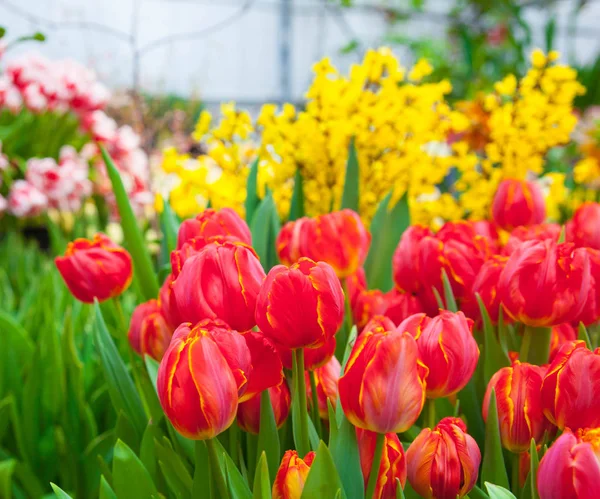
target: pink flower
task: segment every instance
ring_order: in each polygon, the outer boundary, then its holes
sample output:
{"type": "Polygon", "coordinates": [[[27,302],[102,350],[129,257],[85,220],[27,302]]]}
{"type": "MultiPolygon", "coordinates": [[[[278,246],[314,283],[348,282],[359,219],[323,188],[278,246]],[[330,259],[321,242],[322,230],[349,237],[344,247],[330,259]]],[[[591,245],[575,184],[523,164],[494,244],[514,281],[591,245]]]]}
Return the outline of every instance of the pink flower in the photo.
{"type": "Polygon", "coordinates": [[[48,204],[48,200],[46,196],[32,184],[25,180],[16,180],[12,185],[8,200],[9,211],[18,218],[25,217],[30,217],[38,215],[44,211],[48,204]]]}

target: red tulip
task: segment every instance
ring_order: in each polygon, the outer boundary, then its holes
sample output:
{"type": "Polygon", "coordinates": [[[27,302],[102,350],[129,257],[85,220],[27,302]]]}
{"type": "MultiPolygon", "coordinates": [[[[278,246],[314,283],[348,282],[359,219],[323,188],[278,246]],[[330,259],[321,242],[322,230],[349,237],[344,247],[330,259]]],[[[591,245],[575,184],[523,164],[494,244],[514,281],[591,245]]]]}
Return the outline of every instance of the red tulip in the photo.
{"type": "Polygon", "coordinates": [[[522,180],[512,179],[505,179],[499,185],[492,204],[492,216],[495,223],[502,228],[509,231],[521,225],[527,226],[542,223],[546,217],[546,209],[543,194],[539,186],[535,183],[522,180]]]}
{"type": "Polygon", "coordinates": [[[363,268],[359,268],[356,272],[350,275],[344,279],[346,290],[351,305],[353,308],[356,298],[360,292],[367,289],[367,285],[366,276],[365,272],[363,268]]]}
{"type": "MultiPolygon", "coordinates": [[[[335,356],[332,356],[326,364],[314,370],[315,381],[316,387],[319,412],[321,419],[328,420],[328,407],[327,400],[331,403],[332,408],[336,408],[338,392],[338,383],[341,373],[341,365],[335,356]]],[[[308,371],[306,374],[307,400],[312,403],[312,393],[308,371]]]]}
{"type": "Polygon", "coordinates": [[[384,295],[386,307],[384,314],[387,317],[395,324],[399,324],[407,318],[422,311],[423,307],[419,299],[415,295],[400,292],[394,289],[384,295]]]}
{"type": "Polygon", "coordinates": [[[87,303],[93,303],[95,298],[101,302],[120,295],[130,285],[132,278],[132,261],[128,252],[110,240],[106,235],[98,233],[92,240],[82,239],[77,239],[69,243],[64,256],[55,258],[55,264],[69,290],[77,300],[87,303]]]}
{"type": "Polygon", "coordinates": [[[290,266],[297,262],[300,258],[308,256],[308,247],[311,243],[307,236],[313,232],[312,228],[316,223],[315,219],[307,217],[303,217],[294,221],[287,222],[281,229],[277,237],[276,246],[279,260],[286,266],[290,266]]]}
{"type": "Polygon", "coordinates": [[[380,290],[363,290],[357,294],[353,303],[352,304],[352,313],[354,324],[356,324],[358,330],[361,331],[371,318],[376,315],[383,315],[387,308],[386,299],[384,293],[380,290]]]}
{"type": "Polygon", "coordinates": [[[503,249],[503,253],[506,255],[511,255],[514,250],[526,241],[544,241],[548,240],[554,242],[558,242],[562,230],[560,225],[551,223],[545,223],[531,226],[519,226],[512,231],[508,240],[503,249]]]}
{"type": "MultiPolygon", "coordinates": [[[[326,343],[319,347],[313,348],[304,348],[304,369],[308,371],[312,371],[323,366],[331,359],[335,352],[336,346],[336,337],[331,337],[326,343]]],[[[283,365],[287,369],[292,370],[293,364],[291,349],[279,346],[278,349],[283,365]]]]}
{"type": "Polygon", "coordinates": [[[341,404],[348,420],[355,426],[380,433],[403,432],[412,426],[417,419],[423,407],[425,399],[425,381],[428,371],[419,359],[418,348],[415,340],[410,334],[397,331],[373,332],[365,329],[353,347],[344,372],[338,383],[341,404]]]}
{"type": "Polygon", "coordinates": [[[424,226],[414,225],[409,227],[405,230],[395,251],[392,262],[393,266],[393,273],[394,281],[398,290],[408,293],[417,293],[422,290],[422,285],[420,277],[420,261],[419,257],[420,251],[420,243],[423,238],[433,235],[430,229],[424,226]]]}
{"type": "Polygon", "coordinates": [[[462,304],[462,308],[467,316],[481,323],[482,319],[476,295],[479,294],[493,324],[497,324],[499,316],[501,305],[500,297],[498,293],[498,281],[508,259],[507,257],[499,255],[494,255],[484,263],[473,283],[470,295],[462,304]]]}
{"type": "Polygon", "coordinates": [[[396,328],[395,324],[387,317],[383,316],[375,316],[366,324],[361,333],[362,334],[369,332],[374,333],[384,333],[388,331],[394,331],[396,328]]]}
{"type": "Polygon", "coordinates": [[[571,243],[558,244],[548,241],[539,242],[531,241],[524,243],[516,249],[510,257],[500,277],[498,293],[507,313],[515,320],[534,327],[549,327],[576,319],[583,309],[591,286],[589,273],[590,265],[588,255],[584,249],[575,249],[571,243]]]}
{"type": "Polygon", "coordinates": [[[297,454],[296,450],[287,450],[284,455],[274,481],[272,492],[272,499],[300,499],[306,480],[315,457],[315,452],[311,451],[302,460],[297,454]]]}
{"type": "Polygon", "coordinates": [[[263,391],[268,388],[280,385],[284,378],[282,362],[279,354],[273,343],[260,332],[249,331],[242,335],[250,354],[252,368],[250,373],[247,373],[248,383],[245,391],[240,400],[240,403],[263,391]]]}
{"type": "Polygon", "coordinates": [[[574,341],[563,344],[551,363],[543,382],[541,393],[544,414],[548,419],[562,430],[568,428],[573,429],[600,427],[600,348],[592,352],[587,349],[583,341],[574,341]]]}
{"type": "Polygon", "coordinates": [[[173,283],[173,287],[178,311],[182,320],[197,322],[206,318],[223,320],[236,331],[247,331],[255,325],[254,314],[258,294],[265,275],[258,258],[253,249],[241,243],[210,243],[201,252],[186,260],[179,275],[173,283]]]}
{"type": "Polygon", "coordinates": [[[562,499],[566,498],[593,499],[600,497],[600,432],[598,428],[585,431],[579,431],[576,436],[568,429],[558,438],[545,454],[540,462],[537,476],[538,492],[541,499],[562,499]]]}
{"type": "Polygon", "coordinates": [[[407,332],[411,334],[415,339],[419,337],[425,327],[427,327],[431,320],[425,313],[418,313],[410,316],[400,323],[396,329],[401,332],[407,332]]]}
{"type": "Polygon", "coordinates": [[[600,232],[598,228],[600,227],[600,203],[586,202],[579,207],[574,213],[568,233],[569,237],[569,241],[572,241],[577,247],[589,247],[600,251],[600,232]]]}
{"type": "MultiPolygon", "coordinates": [[[[373,497],[376,499],[395,499],[397,496],[397,478],[400,482],[401,489],[405,487],[407,471],[406,461],[402,445],[395,433],[387,433],[385,437],[381,462],[378,472],[378,476],[373,497]]],[[[370,431],[357,428],[356,432],[360,457],[360,461],[366,489],[369,480],[375,452],[377,434],[370,431]]]]}
{"type": "Polygon", "coordinates": [[[186,242],[196,238],[204,241],[204,245],[214,241],[214,237],[218,239],[222,242],[226,240],[233,242],[241,242],[251,246],[251,234],[247,224],[233,209],[225,207],[216,212],[214,209],[207,209],[192,219],[188,219],[182,222],[178,234],[177,249],[181,249],[186,242]]]}
{"type": "Polygon", "coordinates": [[[408,480],[415,491],[424,498],[447,499],[453,499],[464,496],[476,485],[481,457],[480,451],[474,439],[466,433],[466,427],[463,421],[458,418],[445,417],[441,420],[433,430],[428,428],[423,429],[410,446],[405,454],[408,466],[408,480]]]}
{"type": "Polygon", "coordinates": [[[143,356],[148,355],[158,361],[160,361],[170,343],[172,331],[168,326],[161,312],[157,300],[148,300],[150,301],[138,305],[132,314],[128,336],[131,347],[139,354],[143,356]]]}
{"type": "Polygon", "coordinates": [[[499,238],[498,229],[495,223],[487,220],[478,220],[476,221],[468,221],[472,226],[476,234],[483,237],[488,241],[493,252],[497,250],[499,243],[499,238]]]}
{"type": "Polygon", "coordinates": [[[159,294],[159,303],[160,311],[169,327],[171,330],[175,330],[182,322],[180,314],[177,305],[173,288],[174,279],[172,274],[168,275],[160,289],[159,294]]]}
{"type": "Polygon", "coordinates": [[[304,348],[313,348],[321,346],[331,339],[342,324],[344,313],[344,296],[339,280],[331,266],[323,262],[316,263],[308,258],[302,258],[289,268],[282,265],[272,268],[262,286],[256,304],[256,322],[261,330],[278,345],[291,349],[304,348]]]}
{"type": "Polygon", "coordinates": [[[472,333],[473,321],[466,318],[462,312],[453,313],[441,310],[439,315],[431,320],[416,339],[419,350],[421,360],[429,368],[429,375],[427,379],[427,397],[432,398],[446,397],[454,394],[466,386],[475,371],[479,357],[479,349],[472,333]]]}
{"type": "Polygon", "coordinates": [[[550,354],[549,359],[551,363],[560,349],[565,343],[577,340],[577,332],[571,324],[567,323],[564,323],[557,326],[552,327],[550,349],[550,354]]]}
{"type": "Polygon", "coordinates": [[[600,318],[600,250],[589,248],[584,248],[581,250],[586,252],[589,258],[591,283],[586,301],[581,313],[577,319],[578,322],[582,322],[587,326],[596,323],[600,318]]]}
{"type": "MultiPolygon", "coordinates": [[[[254,434],[258,434],[260,430],[260,418],[261,394],[256,394],[245,402],[242,402],[238,405],[237,418],[238,425],[246,432],[254,434]]],[[[284,379],[278,386],[274,386],[268,389],[269,394],[277,428],[282,427],[288,417],[291,404],[291,396],[287,381],[284,379]]]]}
{"type": "Polygon", "coordinates": [[[550,428],[542,412],[541,389],[545,368],[517,361],[510,367],[504,367],[494,374],[488,384],[483,404],[483,417],[487,422],[491,391],[495,389],[497,401],[497,407],[502,445],[511,452],[517,453],[526,451],[530,446],[531,439],[540,442],[546,430],[550,428]]]}

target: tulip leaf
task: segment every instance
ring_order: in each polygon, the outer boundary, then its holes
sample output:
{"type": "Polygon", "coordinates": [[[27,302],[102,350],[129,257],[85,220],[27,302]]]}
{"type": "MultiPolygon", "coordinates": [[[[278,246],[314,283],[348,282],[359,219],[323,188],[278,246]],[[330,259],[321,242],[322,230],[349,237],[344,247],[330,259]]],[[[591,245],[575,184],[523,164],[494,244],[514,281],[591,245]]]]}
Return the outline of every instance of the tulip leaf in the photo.
{"type": "Polygon", "coordinates": [[[454,295],[448,276],[445,269],[442,269],[442,279],[444,295],[446,309],[452,312],[457,312],[458,310],[457,304],[454,295]]]}
{"type": "Polygon", "coordinates": [[[100,145],[101,153],[105,163],[108,175],[111,181],[119,212],[125,240],[133,261],[135,270],[136,277],[139,281],[142,293],[146,300],[157,298],[159,291],[159,287],[158,282],[150,254],[142,233],[139,227],[121,178],[119,173],[110,156],[107,152],[104,146],[100,145]]]}
{"type": "Polygon", "coordinates": [[[469,433],[476,441],[480,449],[484,450],[485,432],[485,425],[482,417],[481,406],[477,393],[474,374],[465,387],[458,394],[458,399],[462,413],[465,417],[467,422],[467,428],[469,433]]]}
{"type": "Polygon", "coordinates": [[[219,440],[215,438],[213,440],[218,452],[219,462],[221,469],[225,472],[230,489],[234,492],[232,499],[238,498],[241,499],[251,499],[252,495],[247,483],[229,455],[225,450],[219,440]]]}
{"type": "Polygon", "coordinates": [[[341,209],[351,209],[358,213],[359,211],[359,183],[360,177],[359,164],[354,136],[352,137],[348,148],[348,156],[346,165],[346,169],[344,181],[344,188],[342,196],[341,205],[341,209]]]}
{"type": "Polygon", "coordinates": [[[193,485],[193,480],[191,474],[191,470],[188,465],[186,460],[179,455],[171,446],[171,442],[165,436],[161,440],[155,439],[155,450],[160,468],[169,488],[174,492],[175,496],[180,497],[189,497],[191,493],[193,485]]]}
{"type": "Polygon", "coordinates": [[[481,470],[481,482],[490,482],[502,487],[509,488],[509,482],[504,460],[500,435],[495,388],[493,389],[490,398],[486,428],[485,446],[481,470]]]}
{"type": "Polygon", "coordinates": [[[140,460],[130,448],[122,440],[118,440],[114,448],[112,473],[115,493],[119,497],[135,498],[146,499],[158,493],[150,475],[140,460]]]}
{"type": "Polygon", "coordinates": [[[581,322],[580,321],[578,328],[578,339],[584,341],[586,345],[589,350],[593,350],[593,348],[586,326],[581,322]]]}
{"type": "Polygon", "coordinates": [[[342,374],[344,370],[356,340],[357,336],[357,326],[353,325],[347,340],[342,363],[341,369],[342,374]]]}
{"type": "Polygon", "coordinates": [[[492,324],[488,313],[479,293],[475,293],[482,319],[484,336],[483,359],[483,365],[484,379],[488,380],[500,369],[510,365],[509,359],[505,355],[496,338],[492,324]]]}
{"type": "Polygon", "coordinates": [[[288,217],[288,221],[293,221],[303,217],[305,214],[304,195],[303,186],[303,178],[299,169],[297,169],[295,174],[294,181],[294,189],[292,195],[289,215],[288,217]]]}
{"type": "Polygon", "coordinates": [[[95,316],[94,339],[97,352],[99,356],[106,381],[110,398],[117,413],[121,411],[127,415],[140,437],[147,426],[147,420],[140,397],[121,357],[106,327],[98,302],[95,301],[95,316]]]}
{"type": "Polygon", "coordinates": [[[274,478],[277,472],[280,460],[280,445],[276,422],[270,396],[268,390],[263,390],[260,395],[260,423],[257,450],[257,460],[260,456],[264,456],[267,461],[270,476],[274,478]]]}
{"type": "Polygon", "coordinates": [[[469,492],[469,497],[472,499],[488,499],[489,496],[480,488],[476,485],[469,492]]]}
{"type": "Polygon", "coordinates": [[[405,499],[405,496],[403,490],[402,485],[399,478],[397,478],[395,479],[396,491],[396,499],[405,499]]]}
{"type": "Polygon", "coordinates": [[[204,441],[199,440],[195,442],[195,461],[194,459],[195,469],[193,478],[192,493],[192,497],[210,497],[210,495],[206,489],[210,486],[211,480],[209,457],[208,450],[204,441]]]}
{"type": "Polygon", "coordinates": [[[100,481],[99,499],[117,499],[117,497],[104,475],[102,475],[100,481]]]}
{"type": "Polygon", "coordinates": [[[537,488],[537,473],[539,465],[539,457],[534,439],[532,439],[530,445],[530,469],[526,479],[524,487],[521,494],[521,499],[539,499],[539,496],[537,488]]]}
{"type": "Polygon", "coordinates": [[[329,450],[323,441],[320,441],[315,458],[311,466],[302,492],[301,499],[310,499],[320,497],[325,498],[330,497],[334,497],[340,488],[342,491],[342,498],[346,497],[336,466],[329,450]]]}
{"type": "Polygon", "coordinates": [[[157,380],[159,364],[156,360],[149,356],[145,356],[144,359],[147,371],[151,381],[156,390],[157,384],[157,380]]]}
{"type": "MultiPolygon", "coordinates": [[[[55,484],[51,482],[50,484],[56,496],[57,497],[61,499],[72,499],[72,497],[68,494],[61,488],[55,484]]],[[[3,497],[10,497],[10,494],[6,494],[8,495],[3,495],[3,497]]],[[[13,464],[16,463],[14,462],[16,461],[12,460],[13,464]]],[[[4,462],[0,463],[0,464],[4,464],[4,462]]]]}
{"type": "Polygon", "coordinates": [[[485,486],[488,492],[490,499],[517,499],[508,489],[503,487],[486,481],[485,486]]]}
{"type": "Polygon", "coordinates": [[[253,499],[271,499],[271,484],[270,480],[266,454],[263,452],[259,458],[254,480],[253,495],[253,499]]]}
{"type": "Polygon", "coordinates": [[[422,497],[414,490],[409,481],[407,481],[403,492],[406,499],[419,499],[422,497]]]}
{"type": "Polygon", "coordinates": [[[498,323],[497,327],[498,333],[498,340],[501,347],[503,354],[507,359],[509,350],[508,345],[509,336],[510,332],[508,327],[504,320],[504,311],[502,305],[499,310],[498,317],[498,323]]]}
{"type": "Polygon", "coordinates": [[[172,209],[169,201],[163,199],[163,209],[160,215],[160,223],[163,236],[163,242],[165,249],[166,258],[165,262],[170,263],[170,253],[177,248],[177,240],[180,223],[177,216],[172,209]]]}
{"type": "Polygon", "coordinates": [[[379,289],[386,292],[393,288],[392,270],[392,257],[403,233],[410,226],[410,215],[407,195],[405,194],[394,206],[390,206],[393,193],[389,193],[380,203],[371,223],[370,230],[372,237],[371,246],[364,267],[369,289],[379,289]]]}
{"type": "Polygon", "coordinates": [[[252,220],[256,209],[260,202],[257,191],[257,186],[258,166],[259,160],[257,157],[251,165],[247,181],[245,207],[245,217],[248,224],[252,220]]]}
{"type": "Polygon", "coordinates": [[[279,218],[273,198],[272,194],[270,190],[257,207],[250,224],[253,246],[260,259],[262,266],[267,273],[278,261],[276,250],[276,238],[280,228],[279,218]]]}

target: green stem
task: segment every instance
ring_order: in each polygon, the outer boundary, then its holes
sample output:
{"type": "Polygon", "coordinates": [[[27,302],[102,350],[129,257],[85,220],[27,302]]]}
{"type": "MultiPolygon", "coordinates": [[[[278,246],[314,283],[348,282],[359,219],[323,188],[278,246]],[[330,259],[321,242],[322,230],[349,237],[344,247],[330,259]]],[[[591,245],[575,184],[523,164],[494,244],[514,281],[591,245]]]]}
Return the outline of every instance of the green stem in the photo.
{"type": "Polygon", "coordinates": [[[551,333],[551,328],[525,326],[523,339],[519,359],[522,362],[528,362],[535,365],[542,365],[548,363],[550,347],[551,333]]]}
{"type": "Polygon", "coordinates": [[[238,452],[239,444],[239,432],[240,434],[239,428],[236,421],[229,427],[229,454],[236,465],[237,463],[238,452]]]}
{"type": "Polygon", "coordinates": [[[435,399],[427,399],[426,401],[427,417],[427,423],[428,427],[432,429],[435,427],[436,423],[436,416],[435,399]]]}
{"type": "Polygon", "coordinates": [[[512,456],[512,472],[511,487],[513,494],[517,497],[519,497],[520,493],[519,475],[520,463],[520,454],[514,453],[512,456]]]}
{"type": "Polygon", "coordinates": [[[375,490],[382,458],[383,450],[385,439],[385,434],[377,433],[376,440],[376,445],[371,468],[366,492],[365,499],[374,499],[375,495],[375,490]]]}
{"type": "Polygon", "coordinates": [[[293,351],[296,371],[294,374],[295,392],[298,402],[299,425],[298,438],[298,442],[296,442],[297,450],[300,456],[304,456],[310,451],[310,447],[308,425],[307,401],[304,370],[304,352],[302,347],[293,351]]]}
{"type": "Polygon", "coordinates": [[[317,431],[319,437],[322,437],[322,431],[321,420],[319,412],[318,396],[315,375],[314,371],[309,371],[309,377],[311,389],[312,400],[311,409],[313,422],[317,431]]]}
{"type": "Polygon", "coordinates": [[[229,494],[218,455],[217,445],[215,443],[216,437],[212,439],[205,440],[208,450],[210,467],[212,476],[215,483],[218,496],[223,499],[229,499],[229,494]]]}

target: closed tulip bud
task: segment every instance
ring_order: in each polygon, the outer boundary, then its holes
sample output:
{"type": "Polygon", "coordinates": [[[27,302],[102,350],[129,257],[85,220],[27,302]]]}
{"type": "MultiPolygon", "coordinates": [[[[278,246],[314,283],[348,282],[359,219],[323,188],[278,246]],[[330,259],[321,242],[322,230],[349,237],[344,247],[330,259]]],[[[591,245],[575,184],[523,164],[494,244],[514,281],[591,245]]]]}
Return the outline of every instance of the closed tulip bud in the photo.
{"type": "Polygon", "coordinates": [[[397,330],[401,332],[407,332],[411,334],[415,339],[419,337],[426,326],[431,322],[431,318],[430,318],[424,313],[418,313],[408,317],[398,325],[397,330]]]}
{"type": "Polygon", "coordinates": [[[192,219],[188,219],[182,222],[178,232],[177,249],[181,249],[185,243],[193,239],[198,239],[203,241],[205,245],[211,242],[216,238],[222,242],[226,240],[233,242],[241,242],[251,246],[251,234],[247,224],[233,209],[225,207],[217,211],[213,209],[207,209],[192,219]]]}
{"type": "MultiPolygon", "coordinates": [[[[387,433],[385,437],[383,448],[381,463],[378,472],[378,476],[373,497],[375,499],[395,499],[397,496],[397,478],[400,482],[402,490],[406,482],[407,468],[403,447],[398,437],[395,433],[387,433]]],[[[367,430],[357,429],[356,431],[361,467],[366,488],[369,480],[375,452],[377,434],[367,430]]]]}
{"type": "Polygon", "coordinates": [[[575,249],[571,243],[558,244],[548,241],[522,243],[510,256],[501,274],[498,290],[502,304],[509,315],[515,320],[534,327],[549,327],[576,319],[583,309],[591,286],[589,257],[584,249],[575,249]]]}
{"type": "Polygon", "coordinates": [[[308,245],[312,243],[308,238],[308,234],[313,232],[312,228],[316,223],[315,219],[307,217],[303,217],[294,221],[287,222],[282,228],[277,236],[276,245],[279,260],[286,266],[290,266],[298,261],[300,258],[308,256],[308,245]]]}
{"type": "Polygon", "coordinates": [[[585,428],[600,427],[600,348],[592,352],[587,349],[583,341],[572,341],[564,344],[558,351],[548,369],[541,388],[541,393],[544,415],[561,430],[568,428],[574,430],[585,428]]]}
{"type": "Polygon", "coordinates": [[[258,258],[253,249],[241,243],[211,243],[200,252],[186,260],[173,286],[178,311],[182,320],[193,322],[198,322],[206,318],[223,320],[232,328],[238,331],[250,330],[255,325],[254,314],[258,294],[265,275],[258,258]]]}
{"type": "Polygon", "coordinates": [[[419,263],[420,243],[424,237],[433,235],[431,231],[428,227],[418,225],[414,225],[407,228],[404,232],[396,249],[392,259],[394,281],[397,289],[403,292],[410,293],[417,293],[422,290],[422,285],[420,277],[419,263]]]}
{"type": "Polygon", "coordinates": [[[422,410],[425,399],[425,381],[428,371],[419,358],[418,348],[415,340],[410,334],[392,330],[383,332],[364,331],[358,338],[352,350],[343,375],[338,382],[340,400],[346,417],[355,426],[380,433],[404,432],[414,424],[422,410]]]}
{"type": "MultiPolygon", "coordinates": [[[[331,337],[326,343],[319,347],[313,348],[304,348],[304,370],[312,371],[326,364],[331,359],[335,352],[336,346],[336,337],[331,337]]],[[[292,370],[293,364],[292,357],[293,357],[291,349],[279,346],[278,350],[280,354],[283,365],[286,369],[292,370]]]]}
{"type": "Polygon", "coordinates": [[[557,242],[559,238],[562,229],[560,225],[552,223],[545,223],[531,226],[521,226],[516,228],[511,232],[508,240],[503,249],[503,255],[511,255],[514,250],[526,241],[547,241],[557,242]]]}
{"type": "Polygon", "coordinates": [[[306,481],[312,464],[315,457],[315,452],[311,450],[302,460],[297,454],[296,450],[287,450],[284,455],[274,481],[272,491],[272,499],[300,499],[306,481]]]}
{"type": "Polygon", "coordinates": [[[369,332],[374,333],[384,333],[388,331],[393,331],[396,329],[395,325],[389,318],[384,316],[379,315],[373,317],[365,326],[361,334],[369,332]]]}
{"type": "Polygon", "coordinates": [[[563,499],[567,498],[594,499],[600,496],[600,429],[579,430],[576,434],[568,429],[559,437],[546,452],[540,462],[537,475],[538,492],[540,499],[563,499]]]}
{"type": "Polygon", "coordinates": [[[579,207],[575,212],[572,219],[568,233],[568,240],[572,242],[579,247],[587,247],[600,250],[600,232],[597,227],[600,227],[600,203],[586,202],[579,207]]]}
{"type": "Polygon", "coordinates": [[[395,324],[399,324],[407,318],[422,311],[423,309],[421,302],[417,297],[411,294],[399,292],[395,288],[384,295],[385,296],[386,308],[384,314],[387,317],[395,324]]]}
{"type": "Polygon", "coordinates": [[[323,262],[315,262],[307,258],[302,258],[290,268],[280,265],[271,269],[260,290],[256,304],[256,322],[265,335],[272,339],[276,344],[289,349],[306,348],[315,348],[323,345],[331,339],[342,324],[344,313],[344,297],[340,282],[331,266],[323,262]]]}
{"type": "Polygon", "coordinates": [[[493,375],[487,387],[483,403],[483,417],[487,422],[491,392],[495,388],[498,415],[502,445],[511,452],[520,453],[529,449],[532,437],[536,442],[540,442],[545,432],[550,427],[542,412],[541,389],[545,368],[515,361],[511,367],[504,367],[493,375]]]}
{"type": "MultiPolygon", "coordinates": [[[[238,425],[246,432],[259,435],[260,427],[261,394],[256,394],[244,402],[242,402],[238,405],[237,418],[238,425]]],[[[269,396],[274,415],[277,428],[282,427],[289,415],[291,403],[291,394],[286,380],[285,379],[278,385],[268,389],[269,396]]]]}
{"type": "Polygon", "coordinates": [[[260,332],[249,331],[243,334],[242,336],[250,353],[252,367],[251,372],[247,375],[248,379],[246,390],[240,398],[240,403],[263,391],[268,388],[280,385],[284,379],[282,362],[278,351],[273,343],[260,332]]]}
{"type": "Polygon", "coordinates": [[[128,336],[131,347],[139,354],[143,356],[148,355],[158,361],[161,360],[170,343],[172,331],[168,326],[161,312],[157,300],[148,300],[150,301],[138,305],[132,314],[128,336]]]}
{"type": "Polygon", "coordinates": [[[165,280],[159,291],[159,303],[160,311],[170,329],[175,330],[183,321],[181,320],[173,289],[173,285],[174,279],[172,274],[169,274],[165,280]]]}
{"type": "Polygon", "coordinates": [[[187,438],[201,440],[213,438],[229,427],[234,421],[238,406],[238,381],[222,351],[208,328],[199,325],[191,329],[189,323],[184,323],[175,331],[171,343],[164,356],[159,367],[157,381],[157,390],[160,402],[165,413],[177,431],[187,438]]]}
{"type": "Polygon", "coordinates": [[[476,484],[481,457],[480,451],[474,439],[466,433],[466,427],[463,421],[458,418],[447,417],[442,419],[434,429],[424,428],[409,447],[406,453],[406,458],[408,466],[408,481],[416,492],[421,496],[428,499],[452,499],[465,496],[476,484]]]}
{"type": "Polygon", "coordinates": [[[495,223],[502,228],[509,231],[519,226],[527,226],[542,223],[546,217],[546,209],[543,194],[540,187],[536,184],[528,181],[513,179],[505,179],[499,185],[492,203],[492,217],[495,223]]]}
{"type": "Polygon", "coordinates": [[[475,231],[476,235],[484,237],[489,243],[490,247],[493,251],[495,253],[499,246],[499,238],[498,229],[497,225],[493,222],[486,220],[479,220],[475,221],[468,221],[472,226],[475,231]]]}
{"type": "Polygon", "coordinates": [[[550,349],[550,354],[549,359],[551,363],[560,349],[565,343],[575,341],[577,338],[577,332],[573,326],[568,323],[564,323],[557,326],[552,327],[550,349]]]}
{"type": "Polygon", "coordinates": [[[363,290],[358,293],[352,305],[352,313],[354,324],[356,324],[358,330],[361,331],[371,318],[376,315],[383,315],[387,309],[387,305],[384,293],[380,290],[363,290]]]}
{"type": "Polygon", "coordinates": [[[586,252],[589,258],[591,283],[586,301],[581,313],[577,319],[578,322],[583,322],[584,325],[588,326],[593,324],[600,320],[600,250],[589,248],[582,248],[582,251],[586,252]]]}
{"type": "Polygon", "coordinates": [[[508,258],[500,255],[494,255],[482,266],[473,284],[469,298],[463,302],[462,307],[466,315],[481,324],[482,319],[476,295],[479,294],[489,316],[491,320],[492,324],[497,324],[501,307],[501,303],[498,291],[498,282],[508,258]]]}
{"type": "Polygon", "coordinates": [[[431,320],[416,339],[419,350],[421,360],[429,368],[429,375],[427,379],[426,393],[428,398],[439,398],[453,395],[466,386],[475,371],[479,357],[479,349],[472,333],[473,321],[466,318],[462,312],[455,313],[441,310],[439,315],[431,320]]]}
{"type": "MultiPolygon", "coordinates": [[[[327,400],[331,403],[332,408],[336,408],[338,393],[338,383],[341,373],[341,365],[335,356],[332,356],[326,364],[314,370],[315,384],[316,385],[319,414],[321,419],[328,420],[328,407],[327,400]]],[[[312,394],[309,373],[306,374],[307,399],[311,404],[312,400],[312,394]]]]}
{"type": "Polygon", "coordinates": [[[98,233],[92,240],[78,239],[68,244],[65,255],[56,258],[55,263],[65,283],[75,298],[85,303],[93,303],[95,298],[101,302],[120,295],[130,285],[132,278],[132,261],[128,252],[110,240],[106,235],[98,233]]]}

